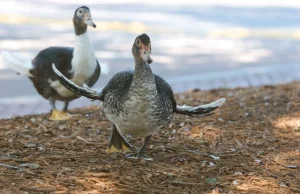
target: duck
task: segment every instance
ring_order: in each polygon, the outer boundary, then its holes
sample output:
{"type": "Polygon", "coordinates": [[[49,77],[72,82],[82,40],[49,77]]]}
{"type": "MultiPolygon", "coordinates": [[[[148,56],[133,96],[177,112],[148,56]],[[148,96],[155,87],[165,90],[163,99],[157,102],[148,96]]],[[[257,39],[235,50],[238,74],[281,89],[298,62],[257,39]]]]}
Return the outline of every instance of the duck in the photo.
{"type": "Polygon", "coordinates": [[[74,47],[67,47],[55,46],[49,47],[39,52],[33,60],[30,60],[16,53],[8,51],[2,51],[1,54],[5,65],[17,71],[19,74],[27,76],[31,81],[36,90],[41,96],[49,101],[52,109],[49,119],[54,121],[58,120],[68,120],[72,117],[67,111],[69,102],[80,97],[63,86],[58,80],[56,75],[52,69],[52,63],[55,63],[60,72],[75,83],[79,85],[85,84],[91,87],[96,83],[100,76],[101,68],[99,63],[95,56],[93,48],[88,36],[87,31],[88,26],[96,28],[96,24],[93,22],[91,13],[89,8],[85,6],[81,6],[75,10],[73,18],[73,23],[76,41],[74,47]],[[55,103],[57,101],[64,101],[64,106],[61,111],[57,110],[55,103]]]}
{"type": "Polygon", "coordinates": [[[144,33],[135,38],[132,48],[132,52],[135,63],[134,70],[126,70],[115,74],[101,92],[90,88],[86,84],[81,87],[77,85],[66,77],[57,69],[55,63],[51,66],[57,75],[62,85],[79,95],[84,96],[93,100],[98,100],[103,102],[103,111],[106,116],[112,123],[112,128],[111,137],[106,152],[120,152],[125,153],[125,157],[135,159],[140,158],[146,160],[154,160],[146,154],[146,148],[153,134],[167,126],[172,122],[173,114],[175,113],[192,116],[206,116],[211,115],[213,111],[223,105],[227,99],[221,98],[211,103],[199,106],[177,105],[173,91],[170,85],[161,77],[153,73],[150,65],[153,61],[151,57],[151,44],[150,37],[144,33]],[[125,135],[144,138],[143,146],[136,152],[133,151],[132,147],[125,138],[125,135]]]}

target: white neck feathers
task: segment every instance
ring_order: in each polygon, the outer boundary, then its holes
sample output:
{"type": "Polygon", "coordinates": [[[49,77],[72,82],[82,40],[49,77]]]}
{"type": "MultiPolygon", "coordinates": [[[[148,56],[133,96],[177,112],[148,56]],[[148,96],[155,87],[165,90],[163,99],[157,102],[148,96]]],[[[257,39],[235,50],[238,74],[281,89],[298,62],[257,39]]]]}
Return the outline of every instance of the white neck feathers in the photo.
{"type": "Polygon", "coordinates": [[[91,44],[88,36],[86,32],[82,34],[77,36],[76,37],[76,41],[73,53],[72,66],[72,71],[74,74],[74,76],[78,75],[79,76],[90,77],[94,72],[96,68],[97,63],[96,62],[96,57],[95,57],[93,48],[91,44]]]}

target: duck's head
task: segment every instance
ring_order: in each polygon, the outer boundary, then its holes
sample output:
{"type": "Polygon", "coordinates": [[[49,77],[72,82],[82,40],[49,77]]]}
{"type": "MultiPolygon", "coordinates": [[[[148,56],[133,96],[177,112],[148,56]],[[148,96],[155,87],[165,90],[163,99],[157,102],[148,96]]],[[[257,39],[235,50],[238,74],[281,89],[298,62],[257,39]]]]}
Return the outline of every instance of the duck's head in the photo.
{"type": "Polygon", "coordinates": [[[143,61],[149,64],[151,64],[153,61],[151,57],[150,58],[151,52],[151,44],[150,37],[146,34],[144,32],[144,34],[137,36],[137,37],[134,42],[132,49],[132,53],[136,61],[143,61]]]}
{"type": "Polygon", "coordinates": [[[96,26],[93,21],[92,18],[91,13],[88,7],[84,6],[78,7],[75,11],[73,19],[74,29],[75,27],[75,33],[78,35],[83,33],[86,32],[87,28],[87,26],[90,26],[96,28],[96,26]]]}

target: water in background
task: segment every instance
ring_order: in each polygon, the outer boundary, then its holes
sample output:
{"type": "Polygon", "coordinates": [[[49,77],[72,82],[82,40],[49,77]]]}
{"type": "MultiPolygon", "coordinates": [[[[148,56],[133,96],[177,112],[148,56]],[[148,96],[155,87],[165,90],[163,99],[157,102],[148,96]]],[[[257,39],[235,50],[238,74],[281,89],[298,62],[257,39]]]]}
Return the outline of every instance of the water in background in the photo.
{"type": "MultiPolygon", "coordinates": [[[[131,47],[136,36],[145,32],[151,37],[152,45],[153,71],[168,80],[177,93],[192,88],[207,89],[221,87],[231,87],[282,83],[300,79],[300,2],[294,0],[272,1],[253,0],[249,2],[230,0],[190,1],[153,1],[143,2],[135,0],[121,1],[93,0],[84,2],[91,10],[94,21],[97,25],[96,29],[89,29],[89,35],[99,61],[107,63],[110,68],[110,74],[101,76],[95,87],[102,88],[112,76],[112,75],[121,70],[133,68],[133,61],[131,51],[131,47]]],[[[26,57],[32,58],[41,50],[50,46],[73,46],[75,37],[71,20],[75,9],[81,5],[82,1],[77,0],[69,1],[50,0],[46,1],[32,0],[1,0],[0,15],[0,49],[15,51],[19,52],[26,57]]],[[[47,101],[38,96],[29,80],[21,76],[17,76],[15,72],[4,66],[0,58],[0,117],[33,113],[48,112],[50,108],[47,101]]],[[[88,100],[81,99],[71,103],[73,107],[91,104],[88,100]]]]}

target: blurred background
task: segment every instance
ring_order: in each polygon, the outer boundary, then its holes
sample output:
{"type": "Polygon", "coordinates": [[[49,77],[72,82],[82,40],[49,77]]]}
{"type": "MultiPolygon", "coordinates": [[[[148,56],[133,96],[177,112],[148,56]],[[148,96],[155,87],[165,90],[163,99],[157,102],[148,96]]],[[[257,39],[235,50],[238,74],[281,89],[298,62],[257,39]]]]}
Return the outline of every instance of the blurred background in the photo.
{"type": "MultiPolygon", "coordinates": [[[[73,30],[72,19],[75,9],[82,5],[86,5],[90,8],[94,21],[97,25],[96,29],[88,28],[89,36],[99,61],[107,63],[110,69],[109,74],[101,76],[94,88],[101,89],[114,74],[119,71],[133,68],[133,60],[131,52],[131,47],[136,36],[145,32],[151,37],[152,45],[153,71],[167,80],[172,86],[175,92],[180,92],[197,88],[204,90],[223,87],[227,88],[255,86],[265,84],[273,84],[284,83],[300,79],[300,2],[295,0],[255,0],[247,1],[233,0],[175,1],[169,1],[107,0],[73,1],[51,0],[44,1],[36,0],[1,0],[0,13],[0,50],[8,50],[18,52],[31,59],[41,50],[50,46],[73,46],[75,38],[73,30]]],[[[49,112],[50,108],[47,101],[38,95],[28,78],[18,75],[3,64],[0,56],[0,118],[28,114],[44,113],[49,112]]],[[[81,98],[70,103],[72,107],[80,107],[93,104],[87,99],[81,98]]]]}

